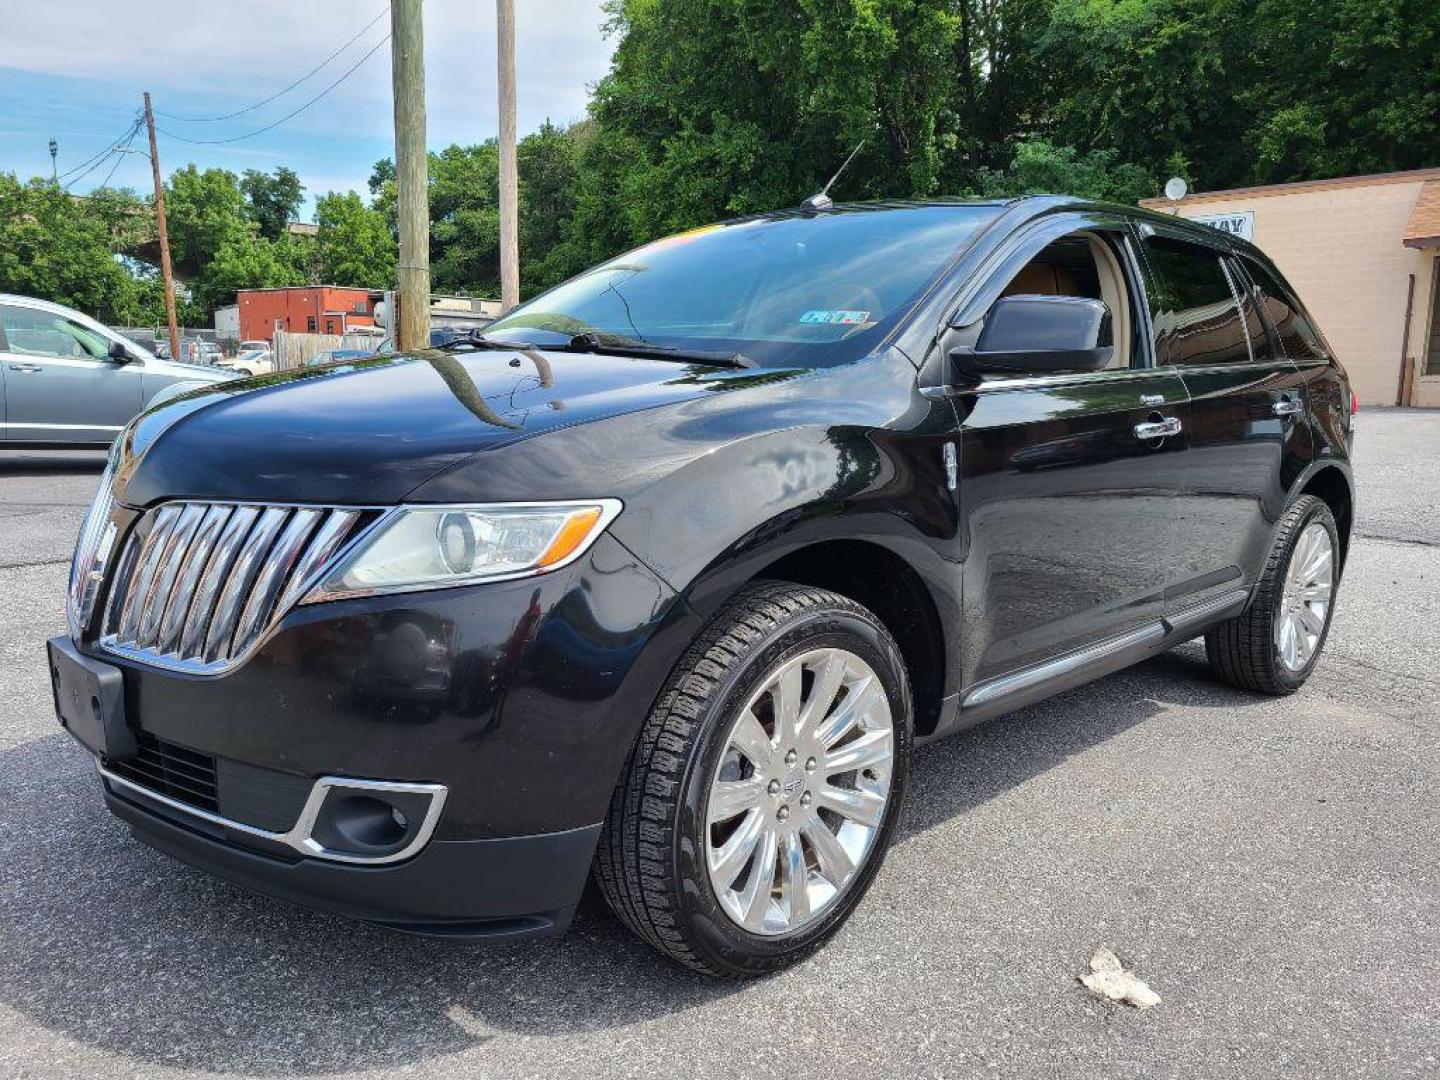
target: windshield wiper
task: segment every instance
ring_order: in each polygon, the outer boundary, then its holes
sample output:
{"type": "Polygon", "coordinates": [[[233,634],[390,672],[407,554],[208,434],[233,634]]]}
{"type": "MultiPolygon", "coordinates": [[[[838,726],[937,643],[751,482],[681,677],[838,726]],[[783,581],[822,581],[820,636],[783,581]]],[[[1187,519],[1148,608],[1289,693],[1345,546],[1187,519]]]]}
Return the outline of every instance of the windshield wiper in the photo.
{"type": "Polygon", "coordinates": [[[595,353],[605,355],[631,356],[685,362],[696,362],[712,366],[745,369],[756,368],[755,362],[747,356],[737,352],[689,350],[640,342],[605,342],[594,332],[582,332],[571,337],[568,342],[558,347],[558,351],[595,353]]]}
{"type": "Polygon", "coordinates": [[[509,351],[524,350],[579,352],[701,363],[711,366],[744,369],[756,368],[755,362],[747,356],[738,352],[687,350],[628,340],[606,342],[593,332],[588,331],[564,337],[556,343],[520,342],[488,337],[483,331],[476,329],[466,335],[458,336],[434,347],[441,350],[469,348],[509,351]]]}
{"type": "Polygon", "coordinates": [[[448,350],[466,348],[502,350],[508,351],[531,349],[538,347],[530,343],[488,338],[480,329],[472,329],[466,334],[456,336],[431,347],[440,350],[448,350]]]}

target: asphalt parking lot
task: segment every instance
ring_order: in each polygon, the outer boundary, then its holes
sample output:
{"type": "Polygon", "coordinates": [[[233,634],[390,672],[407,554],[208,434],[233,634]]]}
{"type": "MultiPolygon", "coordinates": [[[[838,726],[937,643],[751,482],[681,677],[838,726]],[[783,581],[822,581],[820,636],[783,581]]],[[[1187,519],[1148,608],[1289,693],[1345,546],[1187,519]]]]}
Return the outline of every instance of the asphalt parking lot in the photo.
{"type": "Polygon", "coordinates": [[[1302,693],[1283,701],[1247,696],[1211,681],[1196,644],[921,751],[902,834],[869,896],[837,940],[806,964],[763,982],[719,985],[675,968],[634,940],[592,898],[565,939],[500,947],[406,938],[289,907],[212,880],[143,847],[103,810],[91,761],[52,721],[42,641],[63,629],[64,565],[102,460],[97,454],[0,454],[0,1077],[423,1075],[427,1077],[940,1076],[1432,1077],[1440,1073],[1440,643],[1440,412],[1362,412],[1356,452],[1361,501],[1356,538],[1324,664],[1302,693]],[[1110,946],[1165,999],[1145,1013],[1094,1002],[1074,979],[1100,944],[1110,946]]]}

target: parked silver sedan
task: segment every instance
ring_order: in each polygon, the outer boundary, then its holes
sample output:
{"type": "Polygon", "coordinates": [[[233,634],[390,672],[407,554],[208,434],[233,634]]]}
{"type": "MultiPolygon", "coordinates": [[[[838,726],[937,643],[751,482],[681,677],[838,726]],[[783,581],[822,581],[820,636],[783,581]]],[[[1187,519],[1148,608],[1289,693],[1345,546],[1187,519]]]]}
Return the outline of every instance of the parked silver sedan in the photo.
{"type": "Polygon", "coordinates": [[[161,360],[142,347],[72,308],[28,297],[0,293],[0,419],[3,423],[3,446],[107,446],[127,422],[162,395],[168,397],[184,389],[234,378],[236,374],[211,367],[161,360]]]}

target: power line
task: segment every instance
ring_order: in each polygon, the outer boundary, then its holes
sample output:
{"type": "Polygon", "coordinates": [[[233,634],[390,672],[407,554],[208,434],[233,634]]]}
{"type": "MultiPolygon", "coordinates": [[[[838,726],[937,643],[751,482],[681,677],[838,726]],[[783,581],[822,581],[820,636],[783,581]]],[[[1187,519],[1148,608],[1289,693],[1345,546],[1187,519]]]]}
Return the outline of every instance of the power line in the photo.
{"type": "Polygon", "coordinates": [[[318,94],[290,113],[265,126],[237,136],[221,139],[195,139],[179,135],[157,127],[157,131],[169,138],[195,145],[219,145],[237,142],[250,138],[270,130],[295,117],[326,96],[352,74],[383,46],[389,41],[391,35],[387,34],[353,65],[338,78],[318,94]]]}
{"type": "Polygon", "coordinates": [[[308,80],[328,65],[343,53],[382,18],[389,12],[388,4],[377,15],[350,39],[304,75],[269,97],[231,113],[207,117],[194,117],[168,113],[157,110],[155,115],[182,122],[217,122],[235,118],[258,109],[284,95],[308,80]]]}
{"type": "Polygon", "coordinates": [[[84,178],[105,165],[109,157],[113,155],[118,159],[122,154],[116,150],[116,144],[132,142],[141,125],[142,121],[137,119],[127,131],[106,150],[92,160],[92,164],[82,172],[72,177],[64,186],[64,190],[69,191],[84,178]]]}
{"type": "Polygon", "coordinates": [[[107,141],[97,153],[74,167],[58,174],[56,181],[63,179],[81,170],[93,165],[110,154],[117,143],[130,136],[139,119],[137,114],[130,127],[118,136],[107,141]]]}
{"type": "Polygon", "coordinates": [[[135,126],[127,139],[116,147],[115,160],[105,178],[97,188],[108,188],[110,182],[138,133],[141,121],[137,120],[135,126]]]}

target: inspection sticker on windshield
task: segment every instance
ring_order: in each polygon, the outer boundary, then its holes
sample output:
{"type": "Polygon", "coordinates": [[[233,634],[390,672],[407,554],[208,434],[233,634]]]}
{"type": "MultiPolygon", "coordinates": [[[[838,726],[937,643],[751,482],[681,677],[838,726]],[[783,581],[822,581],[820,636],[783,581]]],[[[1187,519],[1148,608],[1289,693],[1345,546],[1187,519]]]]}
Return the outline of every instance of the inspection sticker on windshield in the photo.
{"type": "Polygon", "coordinates": [[[855,310],[837,310],[815,309],[804,312],[799,319],[800,323],[815,324],[861,324],[869,321],[871,312],[867,311],[855,310]]]}

